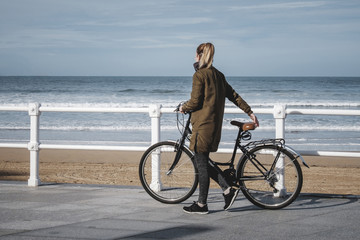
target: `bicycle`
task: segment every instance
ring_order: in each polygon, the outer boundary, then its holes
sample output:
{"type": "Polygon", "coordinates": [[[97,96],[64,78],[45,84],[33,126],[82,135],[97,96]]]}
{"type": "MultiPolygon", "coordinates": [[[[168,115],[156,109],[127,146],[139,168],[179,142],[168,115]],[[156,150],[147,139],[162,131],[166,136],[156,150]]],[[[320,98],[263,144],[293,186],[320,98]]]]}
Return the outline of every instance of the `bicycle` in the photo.
{"type": "MultiPolygon", "coordinates": [[[[235,126],[239,129],[231,159],[225,163],[215,162],[209,158],[209,163],[217,169],[226,179],[230,185],[240,189],[246,198],[256,206],[267,209],[279,209],[287,206],[293,202],[298,196],[301,190],[303,182],[303,177],[301,168],[297,159],[301,159],[302,163],[309,168],[300,154],[290,147],[285,144],[285,139],[266,139],[258,141],[253,141],[246,144],[241,144],[241,140],[249,141],[251,137],[250,131],[255,129],[255,123],[245,123],[231,120],[231,124],[235,126]],[[235,170],[234,163],[238,148],[243,153],[235,170]],[[219,166],[228,166],[225,170],[221,170],[219,166]]],[[[194,154],[185,144],[191,134],[190,123],[191,113],[187,113],[189,117],[184,125],[184,115],[179,121],[179,105],[176,110],[177,114],[177,125],[182,137],[177,141],[163,141],[152,145],[145,151],[140,161],[139,170],[140,181],[147,193],[154,199],[163,203],[173,204],[182,202],[189,198],[196,190],[198,183],[198,172],[194,158],[194,154]]]]}

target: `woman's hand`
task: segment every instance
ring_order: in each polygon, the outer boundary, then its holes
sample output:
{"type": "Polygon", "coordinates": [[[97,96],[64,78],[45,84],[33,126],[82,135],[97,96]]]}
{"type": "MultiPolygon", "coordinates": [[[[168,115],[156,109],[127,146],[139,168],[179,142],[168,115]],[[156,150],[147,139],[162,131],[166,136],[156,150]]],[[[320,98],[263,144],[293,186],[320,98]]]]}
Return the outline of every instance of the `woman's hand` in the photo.
{"type": "Polygon", "coordinates": [[[252,113],[250,116],[250,117],[255,124],[256,127],[259,127],[259,122],[256,116],[252,113]]]}

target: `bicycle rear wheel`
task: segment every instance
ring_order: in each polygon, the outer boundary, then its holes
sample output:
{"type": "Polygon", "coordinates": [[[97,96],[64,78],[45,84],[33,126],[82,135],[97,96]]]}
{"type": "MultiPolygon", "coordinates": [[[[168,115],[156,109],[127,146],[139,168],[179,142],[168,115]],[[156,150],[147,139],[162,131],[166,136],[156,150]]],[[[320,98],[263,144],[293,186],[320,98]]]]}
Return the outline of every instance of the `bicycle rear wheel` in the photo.
{"type": "Polygon", "coordinates": [[[268,209],[279,209],[287,206],[293,202],[298,196],[302,188],[303,178],[301,168],[298,162],[292,154],[276,145],[266,145],[256,147],[250,150],[248,154],[243,156],[238,165],[237,174],[241,190],[247,199],[257,206],[268,209]]]}
{"type": "Polygon", "coordinates": [[[192,152],[182,146],[182,153],[179,161],[173,170],[169,173],[169,167],[173,164],[177,151],[177,147],[175,142],[166,141],[164,142],[160,142],[151,146],[142,156],[139,167],[139,176],[143,187],[149,195],[158,201],[171,204],[179,203],[189,198],[193,194],[197,187],[198,181],[198,176],[194,161],[192,152]]]}

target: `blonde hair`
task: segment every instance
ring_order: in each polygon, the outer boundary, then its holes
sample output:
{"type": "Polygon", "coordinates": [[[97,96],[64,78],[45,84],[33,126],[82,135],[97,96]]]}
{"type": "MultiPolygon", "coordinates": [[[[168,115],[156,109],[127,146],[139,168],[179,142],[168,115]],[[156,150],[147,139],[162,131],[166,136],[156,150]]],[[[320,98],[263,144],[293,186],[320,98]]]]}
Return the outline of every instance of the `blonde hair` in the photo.
{"type": "Polygon", "coordinates": [[[209,68],[212,66],[213,60],[214,55],[215,51],[214,45],[211,43],[203,43],[198,46],[196,51],[200,58],[199,63],[199,68],[209,68]]]}

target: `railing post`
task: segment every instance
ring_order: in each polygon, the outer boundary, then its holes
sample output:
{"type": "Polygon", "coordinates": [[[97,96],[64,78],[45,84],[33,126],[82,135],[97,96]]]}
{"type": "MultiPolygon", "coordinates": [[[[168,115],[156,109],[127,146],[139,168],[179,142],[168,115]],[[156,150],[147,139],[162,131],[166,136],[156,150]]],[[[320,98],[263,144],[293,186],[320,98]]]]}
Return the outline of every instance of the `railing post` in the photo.
{"type": "MultiPolygon", "coordinates": [[[[149,115],[151,118],[151,144],[154,144],[160,141],[160,125],[161,109],[161,105],[150,105],[149,108],[149,115]]],[[[161,157],[160,152],[152,153],[152,178],[150,186],[154,191],[160,191],[162,187],[161,185],[160,166],[161,157]]]]}
{"type": "MultiPolygon", "coordinates": [[[[275,137],[278,138],[285,138],[285,127],[286,109],[286,105],[275,105],[273,114],[275,119],[275,126],[276,130],[275,137]]],[[[275,196],[280,197],[285,196],[287,191],[286,188],[285,184],[284,167],[284,156],[280,156],[277,163],[275,167],[277,173],[276,175],[278,179],[278,180],[275,184],[276,189],[280,189],[279,190],[275,195],[275,196]]]]}
{"type": "Polygon", "coordinates": [[[275,136],[277,138],[285,138],[285,127],[286,109],[286,105],[275,105],[273,115],[275,119],[275,127],[276,131],[275,136]]]}
{"type": "Polygon", "coordinates": [[[158,104],[154,104],[149,106],[149,115],[151,118],[151,144],[154,144],[160,141],[160,126],[161,108],[162,106],[158,104]]]}
{"type": "Polygon", "coordinates": [[[30,152],[30,176],[28,180],[28,186],[36,186],[40,185],[39,172],[39,122],[40,110],[39,112],[40,104],[38,103],[33,103],[29,104],[29,111],[28,111],[30,118],[30,141],[28,144],[28,149],[30,152]]]}

